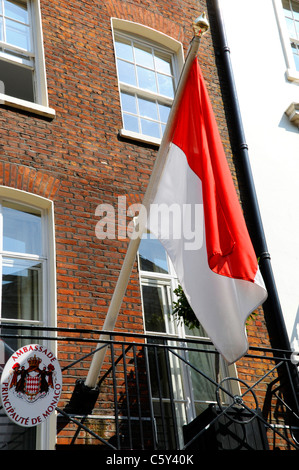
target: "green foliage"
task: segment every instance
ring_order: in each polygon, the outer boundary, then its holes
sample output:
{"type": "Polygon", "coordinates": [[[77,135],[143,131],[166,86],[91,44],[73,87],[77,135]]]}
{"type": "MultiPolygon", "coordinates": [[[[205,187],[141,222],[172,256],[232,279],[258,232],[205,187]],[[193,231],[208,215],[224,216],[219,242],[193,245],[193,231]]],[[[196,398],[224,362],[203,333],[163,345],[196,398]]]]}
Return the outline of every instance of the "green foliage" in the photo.
{"type": "Polygon", "coordinates": [[[189,304],[187,299],[181,286],[179,285],[174,291],[177,297],[177,301],[173,302],[173,309],[172,313],[178,321],[182,321],[189,329],[199,328],[200,325],[192,309],[189,304]]]}

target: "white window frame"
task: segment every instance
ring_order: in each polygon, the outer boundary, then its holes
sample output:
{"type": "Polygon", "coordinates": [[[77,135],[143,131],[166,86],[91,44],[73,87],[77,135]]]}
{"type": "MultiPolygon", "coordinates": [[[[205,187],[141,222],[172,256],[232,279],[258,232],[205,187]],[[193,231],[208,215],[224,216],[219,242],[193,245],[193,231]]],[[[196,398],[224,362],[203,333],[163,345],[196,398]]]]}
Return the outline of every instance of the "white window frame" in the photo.
{"type": "Polygon", "coordinates": [[[35,102],[28,101],[11,96],[6,94],[3,82],[0,81],[0,104],[2,104],[13,107],[47,117],[51,118],[55,118],[55,110],[49,107],[46,76],[43,41],[42,24],[40,4],[40,0],[26,0],[28,4],[28,8],[31,19],[31,26],[33,50],[32,59],[34,62],[34,88],[35,102]]]}
{"type": "MultiPolygon", "coordinates": [[[[54,207],[53,202],[43,197],[5,186],[0,186],[0,204],[3,201],[9,201],[37,209],[41,212],[42,224],[43,254],[39,257],[42,264],[42,298],[43,303],[42,310],[44,316],[36,321],[25,321],[9,319],[5,319],[5,323],[15,323],[27,325],[53,327],[57,327],[56,274],[56,264],[54,222],[54,207]]],[[[56,441],[56,416],[54,412],[48,420],[44,421],[38,428],[36,435],[36,450],[54,450],[56,441]]],[[[55,341],[44,342],[56,356],[57,354],[57,345],[55,341]]],[[[8,252],[8,257],[22,258],[21,254],[8,252]]],[[[1,238],[3,233],[2,220],[2,216],[0,216],[1,238]]],[[[7,254],[1,251],[1,256],[7,254]]],[[[23,258],[28,259],[25,255],[23,258]]]]}
{"type": "Polygon", "coordinates": [[[273,0],[277,19],[280,33],[284,51],[286,62],[286,76],[289,81],[294,82],[299,82],[299,72],[296,68],[294,59],[290,43],[290,37],[288,31],[284,13],[281,0],[273,0]]]}
{"type": "MultiPolygon", "coordinates": [[[[175,83],[175,87],[177,85],[184,62],[184,57],[182,44],[178,41],[164,34],[153,29],[140,24],[116,18],[111,18],[111,24],[113,36],[113,43],[116,33],[122,33],[131,37],[131,39],[135,38],[155,47],[159,47],[163,50],[167,51],[172,55],[173,61],[173,68],[175,83]]],[[[160,145],[161,139],[159,138],[151,137],[122,128],[119,132],[120,136],[135,140],[160,145]]],[[[128,87],[121,85],[118,80],[119,96],[121,91],[129,91],[128,87]]],[[[171,106],[173,100],[168,98],[167,104],[171,106]]],[[[138,95],[143,92],[138,88],[138,95]]]]}

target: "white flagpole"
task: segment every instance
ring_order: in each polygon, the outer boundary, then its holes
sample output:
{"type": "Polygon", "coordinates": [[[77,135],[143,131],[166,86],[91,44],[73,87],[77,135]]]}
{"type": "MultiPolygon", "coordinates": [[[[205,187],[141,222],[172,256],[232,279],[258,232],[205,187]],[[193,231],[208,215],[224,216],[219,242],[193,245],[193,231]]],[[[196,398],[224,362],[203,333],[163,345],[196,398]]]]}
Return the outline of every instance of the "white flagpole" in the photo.
{"type": "MultiPolygon", "coordinates": [[[[176,92],[165,130],[161,142],[149,183],[142,204],[145,209],[144,213],[147,215],[151,202],[154,198],[156,191],[166,160],[167,151],[173,134],[173,124],[189,72],[192,64],[197,54],[200,43],[201,36],[208,30],[209,26],[204,13],[194,21],[194,36],[191,42],[176,92]]],[[[113,331],[131,273],[141,239],[146,227],[146,218],[141,215],[138,219],[138,237],[130,239],[129,245],[111,301],[103,327],[103,331],[113,331]]],[[[101,334],[97,348],[98,350],[94,353],[92,361],[85,383],[86,387],[95,388],[106,353],[105,341],[109,340],[109,335],[101,334]]]]}

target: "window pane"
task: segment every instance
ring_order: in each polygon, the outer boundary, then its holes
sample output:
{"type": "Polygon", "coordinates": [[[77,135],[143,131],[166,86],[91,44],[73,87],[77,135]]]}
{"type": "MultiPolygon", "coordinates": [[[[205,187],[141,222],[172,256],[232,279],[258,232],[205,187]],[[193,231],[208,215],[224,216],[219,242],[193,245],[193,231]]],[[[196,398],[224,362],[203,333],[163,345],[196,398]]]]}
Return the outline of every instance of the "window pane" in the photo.
{"type": "Polygon", "coordinates": [[[295,63],[296,70],[299,70],[299,48],[296,44],[292,43],[291,46],[292,46],[292,50],[295,63]]]}
{"type": "Polygon", "coordinates": [[[171,65],[171,58],[165,54],[159,52],[155,52],[155,66],[157,71],[162,73],[170,75],[172,74],[171,65]]]}
{"type": "MultiPolygon", "coordinates": [[[[151,386],[152,394],[154,398],[159,398],[160,396],[164,398],[169,398],[169,389],[167,367],[165,351],[163,348],[155,347],[148,347],[148,352],[151,380],[151,386]]],[[[149,339],[147,343],[153,344],[158,343],[159,345],[159,340],[149,339]]]]}
{"type": "Polygon", "coordinates": [[[143,68],[138,66],[137,68],[138,84],[139,87],[155,93],[157,92],[156,77],[154,72],[143,68]]]}
{"type": "Polygon", "coordinates": [[[117,38],[115,43],[116,53],[117,57],[133,62],[133,52],[132,48],[131,43],[129,40],[117,38]]]}
{"type": "Polygon", "coordinates": [[[19,2],[15,1],[5,0],[4,3],[5,16],[6,16],[13,19],[23,23],[28,23],[28,18],[27,3],[19,2]]]}
{"type": "Polygon", "coordinates": [[[158,118],[157,106],[155,101],[151,101],[140,98],[138,98],[138,100],[139,112],[141,116],[146,117],[157,120],[158,118]]]}
{"type": "Polygon", "coordinates": [[[28,50],[30,50],[30,36],[29,27],[15,22],[7,19],[6,22],[6,42],[9,44],[28,50]]]}
{"type": "MultiPolygon", "coordinates": [[[[204,349],[209,350],[209,349],[214,350],[214,348],[208,345],[196,345],[195,343],[191,343],[187,345],[190,349],[187,353],[188,357],[188,361],[193,365],[199,370],[204,372],[207,376],[215,382],[217,382],[217,369],[216,365],[217,355],[207,353],[207,354],[200,352],[204,349]],[[197,353],[196,349],[201,350],[197,353]]],[[[191,378],[193,386],[194,399],[202,401],[209,401],[212,397],[216,397],[216,389],[214,385],[207,379],[200,374],[197,370],[190,368],[189,371],[191,378]]]]}
{"type": "Polygon", "coordinates": [[[119,80],[130,85],[136,86],[135,68],[132,64],[119,60],[117,61],[118,68],[119,80]]]}
{"type": "Polygon", "coordinates": [[[0,19],[0,41],[4,42],[3,41],[4,39],[3,32],[3,21],[1,17],[0,19]]]}
{"type": "Polygon", "coordinates": [[[142,119],[140,121],[141,123],[142,133],[149,136],[159,138],[161,137],[160,127],[158,123],[148,120],[142,119]]]}
{"type": "Polygon", "coordinates": [[[167,122],[171,107],[163,105],[162,104],[158,104],[159,110],[160,120],[165,123],[167,122]]]}
{"type": "Polygon", "coordinates": [[[124,113],[123,116],[124,123],[124,127],[125,129],[130,131],[139,133],[140,131],[138,122],[138,118],[134,116],[129,115],[124,113]]]}
{"type": "Polygon", "coordinates": [[[37,262],[24,260],[7,259],[3,259],[2,288],[2,318],[26,320],[38,320],[39,318],[41,301],[40,286],[41,265],[37,262]]]}
{"type": "Polygon", "coordinates": [[[159,93],[168,97],[173,98],[174,94],[174,90],[173,81],[171,77],[159,74],[157,75],[158,81],[159,93]]]}
{"type": "Polygon", "coordinates": [[[296,37],[295,26],[294,21],[292,19],[286,18],[286,22],[288,30],[288,32],[289,36],[293,38],[296,37]]]}
{"type": "Polygon", "coordinates": [[[34,100],[33,75],[32,70],[25,68],[19,66],[15,64],[0,60],[0,80],[3,81],[5,88],[5,93],[11,96],[33,102],[34,100]]]}
{"type": "Polygon", "coordinates": [[[5,203],[2,209],[3,221],[3,250],[6,251],[42,255],[41,229],[41,214],[36,212],[36,213],[17,204],[11,203],[5,203]]]}
{"type": "Polygon", "coordinates": [[[152,49],[149,47],[134,44],[134,51],[136,64],[137,64],[141,65],[145,67],[154,68],[154,62],[152,53],[152,49]]]}
{"type": "Polygon", "coordinates": [[[157,286],[142,286],[143,299],[145,320],[145,326],[147,331],[166,332],[164,317],[163,295],[162,289],[157,286]]]}
{"type": "Polygon", "coordinates": [[[122,92],[121,93],[121,99],[122,107],[123,111],[128,111],[134,114],[137,114],[136,104],[136,100],[135,95],[122,92]]]}
{"type": "Polygon", "coordinates": [[[166,252],[163,247],[161,243],[157,239],[152,236],[148,235],[144,235],[140,243],[139,250],[139,254],[140,264],[141,270],[162,273],[167,273],[169,272],[166,252]]]}
{"type": "MultiPolygon", "coordinates": [[[[171,408],[171,404],[167,402],[159,403],[158,401],[153,403],[156,422],[157,434],[157,438],[159,445],[161,449],[175,449],[177,444],[176,443],[176,435],[174,419],[171,408]]],[[[180,415],[181,414],[177,413],[177,420],[180,421],[180,415]]],[[[181,405],[176,405],[179,406],[181,407],[181,405]]]]}
{"type": "MultiPolygon", "coordinates": [[[[154,398],[161,398],[165,399],[170,397],[170,385],[176,400],[183,400],[183,386],[179,360],[173,355],[168,353],[166,349],[154,345],[157,344],[161,344],[161,340],[157,340],[150,338],[147,342],[153,346],[148,348],[152,393],[154,398]]],[[[181,350],[176,353],[182,354],[181,350]]]]}

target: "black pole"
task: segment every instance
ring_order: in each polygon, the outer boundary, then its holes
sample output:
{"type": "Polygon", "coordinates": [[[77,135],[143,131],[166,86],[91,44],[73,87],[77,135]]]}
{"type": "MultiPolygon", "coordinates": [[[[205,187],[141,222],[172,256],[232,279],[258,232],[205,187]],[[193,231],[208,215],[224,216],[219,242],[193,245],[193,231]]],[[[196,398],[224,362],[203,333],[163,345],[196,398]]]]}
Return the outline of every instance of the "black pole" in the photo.
{"type": "Polygon", "coordinates": [[[216,16],[222,56],[225,69],[230,98],[230,105],[232,109],[232,120],[233,130],[236,142],[236,150],[243,166],[244,180],[246,187],[246,197],[249,208],[249,214],[254,233],[252,239],[253,243],[259,262],[260,270],[264,280],[268,293],[268,299],[263,305],[264,312],[269,314],[269,325],[268,330],[272,339],[272,343],[273,347],[290,351],[291,347],[284,320],[280,302],[272,269],[271,262],[271,258],[268,249],[254,183],[249,159],[248,146],[246,142],[239,104],[235,83],[231,61],[230,52],[227,41],[224,23],[218,0],[214,0],[214,8],[216,16]]]}

